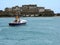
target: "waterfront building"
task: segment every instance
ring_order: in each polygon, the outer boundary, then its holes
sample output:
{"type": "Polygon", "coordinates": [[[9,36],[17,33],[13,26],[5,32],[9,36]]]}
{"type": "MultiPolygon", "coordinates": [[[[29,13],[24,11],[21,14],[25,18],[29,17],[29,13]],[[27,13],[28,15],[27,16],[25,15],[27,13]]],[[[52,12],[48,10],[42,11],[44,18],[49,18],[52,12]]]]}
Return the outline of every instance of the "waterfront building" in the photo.
{"type": "Polygon", "coordinates": [[[12,10],[12,8],[5,8],[6,13],[7,12],[11,12],[12,10]]]}
{"type": "Polygon", "coordinates": [[[54,16],[54,11],[53,11],[50,9],[45,9],[44,13],[46,13],[42,16],[54,16]]]}
{"type": "Polygon", "coordinates": [[[60,13],[57,13],[54,15],[59,16],[60,16],[60,13]]]}
{"type": "Polygon", "coordinates": [[[18,6],[14,6],[16,7],[12,7],[12,11],[14,15],[20,15],[20,7],[18,6]]]}
{"type": "Polygon", "coordinates": [[[37,5],[23,5],[22,8],[22,12],[20,13],[27,15],[32,15],[33,13],[33,15],[37,13],[38,13],[37,5]]]}
{"type": "Polygon", "coordinates": [[[18,6],[14,6],[16,7],[12,7],[12,11],[20,11],[20,7],[18,6]]]}
{"type": "Polygon", "coordinates": [[[43,7],[37,7],[39,11],[39,13],[42,12],[46,11],[45,10],[45,8],[43,7]]]}
{"type": "Polygon", "coordinates": [[[1,9],[0,12],[0,16],[3,15],[3,11],[1,9]]]}
{"type": "Polygon", "coordinates": [[[5,8],[5,15],[12,15],[10,16],[18,15],[22,16],[26,17],[25,16],[29,17],[32,16],[30,17],[37,16],[35,17],[42,16],[54,16],[54,11],[50,9],[45,9],[45,7],[38,7],[37,5],[33,4],[32,5],[30,4],[28,5],[22,5],[22,7],[16,6],[15,6],[11,8],[5,8]]]}
{"type": "Polygon", "coordinates": [[[28,16],[26,15],[31,16],[40,16],[36,14],[40,14],[38,13],[43,12],[45,10],[44,7],[37,7],[37,5],[22,5],[22,9],[21,14],[24,16],[28,16]]]}

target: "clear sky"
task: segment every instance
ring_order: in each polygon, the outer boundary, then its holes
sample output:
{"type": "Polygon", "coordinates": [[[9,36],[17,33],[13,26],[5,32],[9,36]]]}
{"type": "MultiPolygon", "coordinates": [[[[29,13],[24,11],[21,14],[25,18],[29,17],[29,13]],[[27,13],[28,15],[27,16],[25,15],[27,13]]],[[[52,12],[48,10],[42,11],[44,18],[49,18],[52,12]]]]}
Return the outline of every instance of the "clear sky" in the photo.
{"type": "Polygon", "coordinates": [[[49,9],[53,10],[55,13],[60,13],[60,0],[0,0],[0,10],[3,10],[7,7],[12,7],[17,5],[20,6],[27,4],[37,4],[37,6],[41,6],[46,8],[49,9]]]}

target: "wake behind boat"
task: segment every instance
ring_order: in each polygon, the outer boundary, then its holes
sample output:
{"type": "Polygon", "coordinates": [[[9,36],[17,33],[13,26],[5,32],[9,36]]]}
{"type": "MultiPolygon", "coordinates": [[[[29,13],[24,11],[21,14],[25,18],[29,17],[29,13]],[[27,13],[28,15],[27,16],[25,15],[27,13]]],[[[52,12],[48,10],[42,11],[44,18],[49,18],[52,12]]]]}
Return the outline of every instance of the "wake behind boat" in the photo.
{"type": "Polygon", "coordinates": [[[27,21],[25,20],[20,20],[18,16],[16,16],[16,19],[12,22],[8,24],[11,26],[23,25],[27,23],[27,21]]]}

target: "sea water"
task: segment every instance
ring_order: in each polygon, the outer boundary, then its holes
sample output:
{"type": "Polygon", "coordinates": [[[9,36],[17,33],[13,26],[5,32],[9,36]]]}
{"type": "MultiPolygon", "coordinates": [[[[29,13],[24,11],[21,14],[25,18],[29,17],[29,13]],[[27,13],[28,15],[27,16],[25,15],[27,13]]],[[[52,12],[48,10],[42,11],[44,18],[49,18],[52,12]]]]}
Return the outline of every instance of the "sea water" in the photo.
{"type": "Polygon", "coordinates": [[[26,25],[14,26],[9,26],[9,23],[15,19],[13,18],[0,18],[0,45],[60,45],[60,17],[22,17],[21,19],[27,20],[27,24],[26,25]]]}

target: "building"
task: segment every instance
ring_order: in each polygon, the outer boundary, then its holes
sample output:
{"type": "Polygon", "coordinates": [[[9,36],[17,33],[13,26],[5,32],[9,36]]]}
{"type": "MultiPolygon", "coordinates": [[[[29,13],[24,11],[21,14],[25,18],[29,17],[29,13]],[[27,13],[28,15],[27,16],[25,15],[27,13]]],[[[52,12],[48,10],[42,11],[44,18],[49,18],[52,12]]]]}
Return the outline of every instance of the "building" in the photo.
{"type": "Polygon", "coordinates": [[[55,16],[60,16],[60,13],[56,13],[55,16]]]}
{"type": "Polygon", "coordinates": [[[21,15],[20,12],[21,11],[19,6],[14,6],[16,7],[12,7],[12,13],[15,15],[21,15]]]}
{"type": "Polygon", "coordinates": [[[11,8],[5,8],[5,12],[7,13],[4,14],[8,15],[12,15],[10,16],[16,15],[25,16],[29,17],[27,16],[31,17],[29,16],[54,16],[54,11],[53,11],[50,9],[45,9],[45,7],[38,7],[37,5],[33,5],[29,4],[30,5],[22,5],[22,7],[16,6],[15,6],[11,8]]]}
{"type": "Polygon", "coordinates": [[[37,5],[22,5],[22,9],[21,14],[28,16],[35,15],[37,13],[38,13],[37,5]]]}

